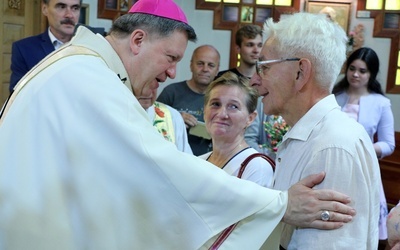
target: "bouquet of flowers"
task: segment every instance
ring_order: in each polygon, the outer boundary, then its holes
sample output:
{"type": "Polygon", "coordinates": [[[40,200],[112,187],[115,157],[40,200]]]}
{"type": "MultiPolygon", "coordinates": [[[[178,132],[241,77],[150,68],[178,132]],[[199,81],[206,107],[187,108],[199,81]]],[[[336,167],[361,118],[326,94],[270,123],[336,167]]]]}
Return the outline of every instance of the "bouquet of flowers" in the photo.
{"type": "Polygon", "coordinates": [[[283,138],[283,137],[290,128],[281,116],[280,116],[272,115],[274,116],[270,116],[266,122],[264,122],[264,127],[267,135],[267,143],[262,146],[265,147],[269,149],[269,150],[273,152],[277,152],[278,147],[281,142],[283,138]]]}

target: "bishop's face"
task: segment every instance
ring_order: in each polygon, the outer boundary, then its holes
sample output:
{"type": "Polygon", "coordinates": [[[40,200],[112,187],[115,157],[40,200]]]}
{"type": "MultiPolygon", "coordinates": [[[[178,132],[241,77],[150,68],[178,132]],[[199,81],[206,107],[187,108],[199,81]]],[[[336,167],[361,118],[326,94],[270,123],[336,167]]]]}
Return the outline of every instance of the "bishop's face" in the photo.
{"type": "Polygon", "coordinates": [[[208,132],[209,132],[213,139],[220,141],[231,142],[239,139],[244,138],[244,133],[247,127],[252,123],[256,116],[255,112],[250,114],[246,106],[248,94],[238,87],[237,86],[221,85],[213,88],[210,92],[209,99],[205,105],[204,112],[204,118],[208,132]]]}
{"type": "Polygon", "coordinates": [[[159,86],[159,82],[164,82],[168,78],[174,79],[176,75],[176,65],[182,58],[186,49],[188,41],[186,33],[178,31],[176,31],[169,36],[161,38],[159,37],[151,37],[145,34],[140,40],[131,46],[132,53],[134,53],[134,57],[131,58],[136,62],[125,62],[125,63],[135,96],[150,96],[159,86]]]}

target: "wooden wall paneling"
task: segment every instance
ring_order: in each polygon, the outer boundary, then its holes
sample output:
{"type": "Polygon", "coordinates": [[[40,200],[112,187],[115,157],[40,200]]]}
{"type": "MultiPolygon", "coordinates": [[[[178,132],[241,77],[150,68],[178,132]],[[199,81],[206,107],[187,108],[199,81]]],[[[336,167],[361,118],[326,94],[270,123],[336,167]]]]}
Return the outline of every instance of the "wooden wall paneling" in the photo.
{"type": "Polygon", "coordinates": [[[385,193],[388,205],[391,207],[395,205],[399,202],[400,198],[400,139],[400,132],[395,132],[395,138],[396,148],[393,154],[384,158],[379,161],[381,170],[381,175],[385,193]]]}
{"type": "Polygon", "coordinates": [[[0,51],[1,58],[0,63],[1,84],[0,89],[0,106],[2,106],[9,94],[9,81],[11,72],[10,68],[11,60],[11,51],[12,43],[23,38],[40,33],[41,25],[40,18],[41,20],[41,1],[25,0],[6,0],[0,2],[0,36],[1,40],[0,51]]]}
{"type": "MultiPolygon", "coordinates": [[[[389,57],[388,75],[387,80],[386,93],[396,94],[400,94],[400,86],[395,84],[398,58],[400,47],[400,29],[392,29],[384,28],[384,23],[385,13],[399,13],[399,11],[372,10],[368,10],[370,13],[370,17],[374,18],[374,22],[373,37],[391,38],[391,43],[389,57]]],[[[366,0],[358,0],[357,11],[364,11],[366,7],[366,0]]]]}
{"type": "Polygon", "coordinates": [[[243,7],[253,7],[253,11],[256,11],[257,8],[270,8],[272,11],[271,15],[275,21],[279,21],[280,15],[283,14],[287,14],[297,12],[299,12],[300,8],[300,0],[292,0],[292,6],[282,6],[264,5],[248,4],[244,3],[232,4],[228,3],[216,2],[207,2],[204,0],[196,0],[196,9],[213,10],[214,12],[213,29],[230,30],[231,32],[230,53],[229,68],[237,67],[238,60],[237,55],[235,40],[235,35],[237,30],[242,26],[248,24],[255,24],[263,26],[263,23],[257,22],[253,19],[249,22],[240,21],[240,14],[243,7]],[[230,6],[238,8],[238,16],[236,21],[230,21],[222,20],[223,13],[225,6],[230,6]]]}

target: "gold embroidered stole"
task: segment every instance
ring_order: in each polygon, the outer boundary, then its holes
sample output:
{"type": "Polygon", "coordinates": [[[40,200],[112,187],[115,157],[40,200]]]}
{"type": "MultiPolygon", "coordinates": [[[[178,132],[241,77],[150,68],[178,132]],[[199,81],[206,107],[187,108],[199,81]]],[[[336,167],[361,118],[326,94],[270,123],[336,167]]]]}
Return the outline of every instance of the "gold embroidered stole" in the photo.
{"type": "Polygon", "coordinates": [[[153,121],[153,125],[164,138],[169,141],[173,143],[175,143],[175,139],[174,128],[172,119],[172,115],[170,111],[165,104],[159,102],[155,102],[153,106],[154,106],[155,112],[155,116],[153,121]]]}
{"type": "Polygon", "coordinates": [[[99,54],[85,47],[73,45],[69,45],[60,48],[56,53],[54,52],[50,54],[43,60],[32,68],[18,83],[14,89],[14,91],[8,100],[3,107],[1,111],[0,126],[4,119],[4,118],[8,111],[10,107],[19,93],[30,81],[33,78],[42,71],[57,61],[68,56],[79,55],[89,55],[98,57],[102,58],[99,54]]]}

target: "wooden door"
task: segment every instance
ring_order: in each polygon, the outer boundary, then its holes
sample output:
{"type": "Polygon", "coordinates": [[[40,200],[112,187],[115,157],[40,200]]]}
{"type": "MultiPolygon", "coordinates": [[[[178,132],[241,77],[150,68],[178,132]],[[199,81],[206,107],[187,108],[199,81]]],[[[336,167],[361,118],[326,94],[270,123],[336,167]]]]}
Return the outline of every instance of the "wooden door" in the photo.
{"type": "Polygon", "coordinates": [[[40,33],[43,28],[43,18],[41,12],[41,0],[0,0],[0,38],[1,42],[0,47],[0,53],[1,57],[0,64],[0,75],[1,79],[0,94],[0,105],[1,107],[9,94],[9,83],[11,71],[10,69],[11,59],[11,51],[12,43],[20,39],[40,33]]]}

